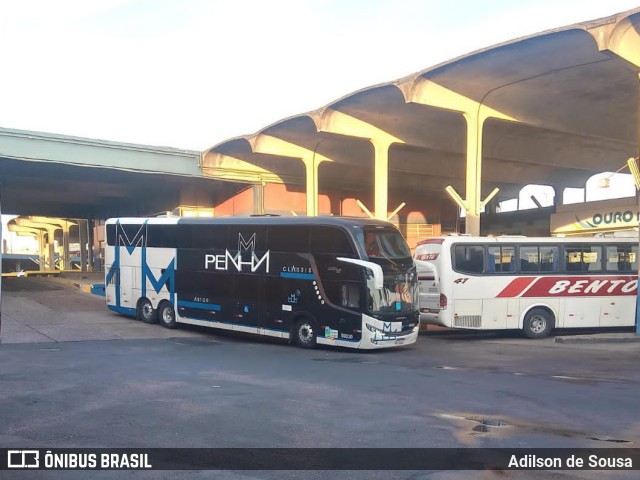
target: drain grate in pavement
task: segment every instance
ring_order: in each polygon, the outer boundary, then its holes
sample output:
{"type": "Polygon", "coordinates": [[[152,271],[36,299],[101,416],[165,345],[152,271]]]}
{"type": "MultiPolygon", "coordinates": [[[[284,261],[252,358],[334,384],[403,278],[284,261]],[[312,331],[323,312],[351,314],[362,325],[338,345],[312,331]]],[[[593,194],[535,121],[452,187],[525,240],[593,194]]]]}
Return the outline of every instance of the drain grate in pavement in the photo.
{"type": "Polygon", "coordinates": [[[493,427],[505,427],[509,425],[502,420],[487,418],[465,417],[466,420],[471,421],[479,423],[473,427],[472,431],[481,433],[485,433],[490,432],[493,427]]]}

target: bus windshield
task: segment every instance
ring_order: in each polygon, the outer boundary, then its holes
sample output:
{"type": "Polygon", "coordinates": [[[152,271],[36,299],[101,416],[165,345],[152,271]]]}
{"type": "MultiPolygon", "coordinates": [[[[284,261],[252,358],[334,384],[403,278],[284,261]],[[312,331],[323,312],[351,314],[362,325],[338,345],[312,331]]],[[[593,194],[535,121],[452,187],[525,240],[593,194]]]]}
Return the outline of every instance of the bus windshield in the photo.
{"type": "Polygon", "coordinates": [[[382,290],[375,288],[373,276],[368,276],[367,281],[368,298],[369,300],[368,309],[371,314],[407,314],[415,312],[418,301],[418,284],[415,269],[411,269],[402,273],[393,273],[384,275],[384,281],[382,290]]]}
{"type": "Polygon", "coordinates": [[[404,314],[415,312],[418,301],[418,287],[417,276],[410,251],[403,237],[397,230],[386,227],[365,227],[360,238],[369,261],[378,264],[382,267],[384,274],[383,289],[375,288],[373,278],[367,278],[368,302],[368,310],[373,315],[404,314]]]}
{"type": "Polygon", "coordinates": [[[364,230],[364,240],[365,250],[369,260],[384,259],[391,261],[410,258],[411,253],[404,239],[399,232],[388,228],[370,228],[364,230]]]}

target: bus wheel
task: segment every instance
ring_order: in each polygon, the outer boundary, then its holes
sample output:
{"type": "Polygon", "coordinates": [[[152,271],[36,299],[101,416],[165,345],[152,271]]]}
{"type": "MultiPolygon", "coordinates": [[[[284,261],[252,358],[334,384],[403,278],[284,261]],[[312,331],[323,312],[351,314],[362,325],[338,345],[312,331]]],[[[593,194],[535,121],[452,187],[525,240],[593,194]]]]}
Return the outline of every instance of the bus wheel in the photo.
{"type": "Polygon", "coordinates": [[[299,346],[305,348],[313,348],[316,344],[316,330],[315,323],[307,318],[303,318],[296,323],[294,330],[294,335],[295,343],[299,346]]]}
{"type": "Polygon", "coordinates": [[[157,315],[157,311],[153,309],[151,302],[146,298],[141,298],[138,303],[137,317],[144,322],[150,324],[157,323],[158,318],[157,315]]]}
{"type": "Polygon", "coordinates": [[[526,337],[533,339],[543,338],[547,336],[553,327],[554,322],[553,315],[545,309],[535,308],[528,312],[524,319],[523,330],[526,337]]]}
{"type": "Polygon", "coordinates": [[[172,304],[168,302],[165,302],[160,305],[159,312],[160,323],[165,327],[171,329],[175,329],[178,325],[175,319],[175,312],[174,308],[172,304]]]}

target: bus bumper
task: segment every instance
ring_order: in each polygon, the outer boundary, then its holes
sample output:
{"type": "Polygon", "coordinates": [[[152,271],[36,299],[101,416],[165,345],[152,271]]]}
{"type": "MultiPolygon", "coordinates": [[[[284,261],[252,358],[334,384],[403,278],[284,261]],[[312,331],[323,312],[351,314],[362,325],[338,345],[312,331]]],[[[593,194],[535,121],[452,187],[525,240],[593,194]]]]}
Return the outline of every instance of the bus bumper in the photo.
{"type": "Polygon", "coordinates": [[[363,314],[363,320],[362,339],[358,348],[365,349],[374,349],[387,348],[412,344],[416,342],[419,334],[419,324],[415,326],[410,333],[402,333],[402,322],[383,322],[367,315],[363,314]]]}

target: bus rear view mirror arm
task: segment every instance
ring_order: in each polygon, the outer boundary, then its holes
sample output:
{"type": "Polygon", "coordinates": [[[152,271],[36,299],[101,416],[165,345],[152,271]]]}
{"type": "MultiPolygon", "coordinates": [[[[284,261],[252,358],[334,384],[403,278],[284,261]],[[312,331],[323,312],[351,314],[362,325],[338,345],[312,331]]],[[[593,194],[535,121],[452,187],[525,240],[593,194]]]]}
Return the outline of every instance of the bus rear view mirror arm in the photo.
{"type": "Polygon", "coordinates": [[[374,280],[374,288],[381,290],[384,285],[384,278],[383,271],[381,266],[375,263],[363,260],[350,258],[341,257],[337,257],[337,260],[342,262],[351,263],[363,267],[367,268],[373,272],[374,280]]]}

